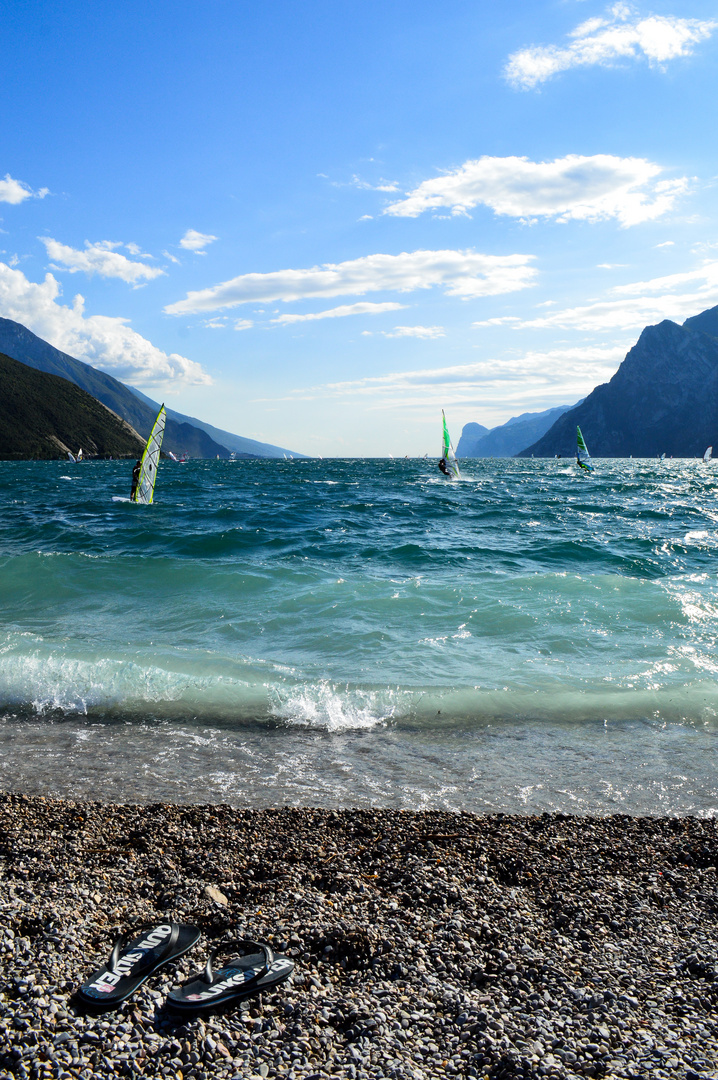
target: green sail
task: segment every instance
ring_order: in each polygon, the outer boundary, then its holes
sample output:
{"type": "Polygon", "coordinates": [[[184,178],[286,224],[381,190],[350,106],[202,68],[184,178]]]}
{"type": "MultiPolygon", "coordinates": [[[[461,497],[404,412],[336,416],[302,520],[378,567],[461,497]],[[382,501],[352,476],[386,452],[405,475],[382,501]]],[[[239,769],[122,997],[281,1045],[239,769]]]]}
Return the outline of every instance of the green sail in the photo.
{"type": "Polygon", "coordinates": [[[152,504],[158,465],[165,427],[166,411],[163,404],[160,409],[141,459],[140,472],[134,499],[136,503],[152,504]]]}
{"type": "Polygon", "coordinates": [[[577,424],[577,464],[582,468],[588,471],[593,471],[594,467],[580,428],[577,424]]]}
{"type": "Polygon", "coordinates": [[[450,438],[444,410],[442,409],[443,430],[442,457],[453,479],[460,479],[460,473],[454,450],[450,438]]]}

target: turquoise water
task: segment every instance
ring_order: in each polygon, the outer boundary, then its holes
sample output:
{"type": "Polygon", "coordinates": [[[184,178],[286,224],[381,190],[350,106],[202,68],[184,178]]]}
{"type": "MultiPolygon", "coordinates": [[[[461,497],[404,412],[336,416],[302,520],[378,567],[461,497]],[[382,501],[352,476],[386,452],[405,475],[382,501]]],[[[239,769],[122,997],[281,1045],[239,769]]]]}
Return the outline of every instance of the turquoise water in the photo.
{"type": "Polygon", "coordinates": [[[305,803],[501,809],[713,813],[718,804],[715,758],[718,732],[718,490],[714,468],[694,461],[601,461],[592,476],[563,461],[490,460],[465,462],[463,482],[451,484],[427,461],[266,461],[162,463],[153,507],[126,503],[130,469],[126,462],[0,463],[0,783],[3,787],[105,798],[221,801],[258,805],[305,803]]]}

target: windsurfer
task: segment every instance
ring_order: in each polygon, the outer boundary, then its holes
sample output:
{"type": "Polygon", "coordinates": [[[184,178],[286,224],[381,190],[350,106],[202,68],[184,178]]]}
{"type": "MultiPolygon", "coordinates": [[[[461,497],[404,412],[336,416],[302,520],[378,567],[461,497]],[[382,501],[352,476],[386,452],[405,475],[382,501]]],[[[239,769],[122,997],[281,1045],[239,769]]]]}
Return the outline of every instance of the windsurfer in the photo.
{"type": "Polygon", "coordinates": [[[139,480],[141,468],[141,459],[138,459],[133,467],[131,492],[130,501],[135,501],[135,497],[139,480]]]}
{"type": "Polygon", "coordinates": [[[442,473],[447,476],[451,476],[450,470],[448,469],[447,464],[445,458],[442,457],[439,461],[438,466],[442,473]]]}

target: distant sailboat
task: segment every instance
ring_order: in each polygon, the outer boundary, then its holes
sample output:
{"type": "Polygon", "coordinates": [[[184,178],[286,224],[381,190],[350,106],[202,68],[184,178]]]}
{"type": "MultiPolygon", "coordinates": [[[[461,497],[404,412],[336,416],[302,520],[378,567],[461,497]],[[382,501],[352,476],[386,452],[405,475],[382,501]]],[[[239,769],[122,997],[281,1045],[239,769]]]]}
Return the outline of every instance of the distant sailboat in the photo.
{"type": "Polygon", "coordinates": [[[584,439],[580,428],[577,424],[577,451],[576,456],[577,464],[583,469],[590,472],[594,471],[594,466],[592,462],[584,439]]]}
{"type": "Polygon", "coordinates": [[[73,455],[71,451],[68,450],[67,454],[68,458],[71,462],[76,463],[77,459],[76,459],[75,455],[73,455]]]}
{"type": "Polygon", "coordinates": [[[712,456],[713,449],[712,445],[705,450],[703,457],[703,462],[707,464],[711,460],[712,456]]]}
{"type": "Polygon", "coordinates": [[[82,461],[83,457],[83,453],[82,448],[80,448],[76,456],[76,461],[82,461]]]}
{"type": "Polygon", "coordinates": [[[176,456],[172,451],[168,451],[168,455],[170,459],[176,462],[178,462],[178,458],[176,456]]]}
{"type": "Polygon", "coordinates": [[[137,484],[133,491],[131,500],[137,503],[146,504],[152,504],[158,465],[165,426],[166,414],[164,404],[160,409],[149,438],[141,457],[137,484]]]}
{"type": "Polygon", "coordinates": [[[442,409],[443,432],[442,445],[442,452],[439,467],[443,473],[451,479],[460,479],[461,475],[453,446],[450,439],[444,410],[442,409]]]}

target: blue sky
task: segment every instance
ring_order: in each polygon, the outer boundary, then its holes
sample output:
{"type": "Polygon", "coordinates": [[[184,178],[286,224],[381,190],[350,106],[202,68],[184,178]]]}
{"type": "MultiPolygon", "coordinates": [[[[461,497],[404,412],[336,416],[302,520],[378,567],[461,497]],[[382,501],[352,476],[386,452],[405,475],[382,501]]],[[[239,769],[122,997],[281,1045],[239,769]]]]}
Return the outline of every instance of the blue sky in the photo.
{"type": "Polygon", "coordinates": [[[643,326],[666,317],[680,320],[718,303],[715,112],[718,6],[704,1],[605,4],[584,0],[545,2],[385,2],[147,3],[49,5],[17,1],[3,15],[2,139],[0,157],[0,315],[19,320],[52,343],[180,409],[243,435],[326,456],[437,453],[442,406],[456,442],[464,422],[499,423],[520,412],[572,402],[611,376],[643,326]]]}

